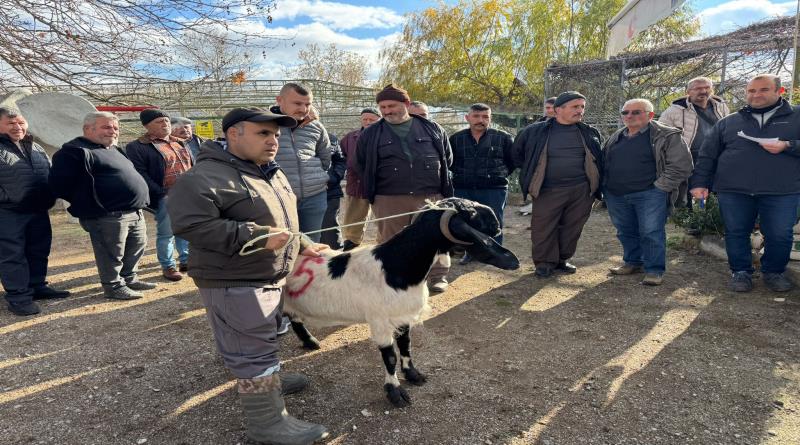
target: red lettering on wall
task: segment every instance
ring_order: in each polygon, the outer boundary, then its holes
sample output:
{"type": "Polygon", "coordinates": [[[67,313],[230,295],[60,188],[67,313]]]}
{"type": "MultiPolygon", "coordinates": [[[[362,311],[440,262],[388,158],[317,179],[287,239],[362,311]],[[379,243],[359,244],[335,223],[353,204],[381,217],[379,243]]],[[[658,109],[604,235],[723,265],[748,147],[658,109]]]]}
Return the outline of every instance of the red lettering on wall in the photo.
{"type": "Polygon", "coordinates": [[[327,261],[322,257],[305,257],[300,263],[296,270],[292,273],[292,277],[299,278],[304,275],[307,276],[307,280],[303,285],[296,289],[288,289],[287,292],[288,296],[292,298],[297,298],[303,294],[313,282],[315,277],[313,270],[307,268],[308,263],[312,262],[316,264],[323,264],[327,261]]]}

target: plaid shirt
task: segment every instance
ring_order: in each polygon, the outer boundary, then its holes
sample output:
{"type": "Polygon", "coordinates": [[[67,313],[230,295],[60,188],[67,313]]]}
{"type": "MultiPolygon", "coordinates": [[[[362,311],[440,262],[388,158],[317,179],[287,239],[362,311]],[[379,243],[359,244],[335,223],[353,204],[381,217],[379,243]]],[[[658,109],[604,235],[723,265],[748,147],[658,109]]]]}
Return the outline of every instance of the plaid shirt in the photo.
{"type": "Polygon", "coordinates": [[[165,166],[163,187],[169,189],[177,180],[179,176],[189,170],[192,166],[192,160],[190,152],[181,144],[177,142],[160,139],[154,139],[153,142],[156,146],[163,157],[165,162],[165,166]]]}

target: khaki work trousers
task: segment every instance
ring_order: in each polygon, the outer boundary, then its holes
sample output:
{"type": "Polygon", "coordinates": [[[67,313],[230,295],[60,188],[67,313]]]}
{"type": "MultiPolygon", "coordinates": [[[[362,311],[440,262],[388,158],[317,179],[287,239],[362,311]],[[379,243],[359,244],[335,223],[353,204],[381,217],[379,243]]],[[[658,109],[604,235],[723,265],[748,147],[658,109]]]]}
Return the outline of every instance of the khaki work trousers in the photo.
{"type": "MultiPolygon", "coordinates": [[[[346,195],[345,198],[345,210],[342,224],[346,225],[359,222],[366,221],[370,208],[369,200],[346,195]]],[[[365,224],[342,228],[342,236],[344,240],[348,240],[355,244],[361,244],[363,240],[365,229],[365,224]]]]}

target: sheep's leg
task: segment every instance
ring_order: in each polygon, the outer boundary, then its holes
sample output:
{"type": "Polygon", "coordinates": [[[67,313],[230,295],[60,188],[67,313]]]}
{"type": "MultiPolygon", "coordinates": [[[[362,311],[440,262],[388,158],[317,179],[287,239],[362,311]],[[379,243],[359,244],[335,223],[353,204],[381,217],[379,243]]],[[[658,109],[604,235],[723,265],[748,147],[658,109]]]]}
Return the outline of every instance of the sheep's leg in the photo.
{"type": "Polygon", "coordinates": [[[386,369],[386,373],[384,389],[390,402],[396,407],[405,407],[411,404],[411,399],[409,394],[401,386],[396,374],[396,366],[397,358],[395,353],[393,343],[387,346],[379,347],[384,363],[386,369]]]}
{"type": "Polygon", "coordinates": [[[315,350],[320,350],[320,344],[318,340],[311,334],[302,322],[292,320],[291,323],[292,328],[297,337],[302,341],[304,349],[315,350]]]}
{"type": "Polygon", "coordinates": [[[403,326],[399,328],[396,340],[400,354],[401,362],[401,370],[405,378],[408,382],[418,386],[424,385],[427,381],[427,377],[416,369],[412,362],[410,354],[410,326],[403,326]]]}

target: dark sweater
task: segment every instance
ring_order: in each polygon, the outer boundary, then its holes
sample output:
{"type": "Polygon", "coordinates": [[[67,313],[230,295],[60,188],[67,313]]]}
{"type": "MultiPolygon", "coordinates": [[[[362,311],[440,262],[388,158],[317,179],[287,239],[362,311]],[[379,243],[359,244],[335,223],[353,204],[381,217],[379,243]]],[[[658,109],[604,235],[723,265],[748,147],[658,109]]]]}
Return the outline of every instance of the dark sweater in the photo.
{"type": "Polygon", "coordinates": [[[548,144],[546,172],[542,188],[572,187],[588,181],[585,171],[585,149],[581,140],[577,125],[563,125],[554,121],[550,133],[548,144]]]}
{"type": "Polygon", "coordinates": [[[111,212],[131,211],[145,208],[150,203],[147,184],[124,153],[116,146],[107,148],[82,137],[78,137],[66,143],[53,157],[53,165],[50,171],[49,182],[52,191],[58,197],[70,202],[69,213],[78,218],[90,218],[104,216],[111,212]]]}
{"type": "Polygon", "coordinates": [[[614,195],[619,196],[646,190],[653,188],[657,175],[656,163],[650,141],[650,131],[648,126],[643,132],[639,132],[630,138],[623,134],[618,141],[609,147],[604,164],[606,171],[605,177],[606,183],[606,191],[614,195]]]}

